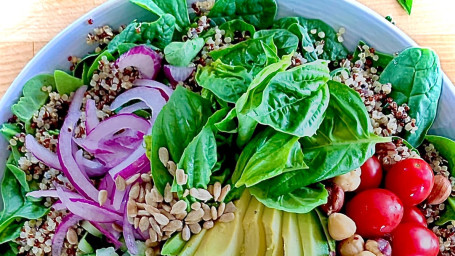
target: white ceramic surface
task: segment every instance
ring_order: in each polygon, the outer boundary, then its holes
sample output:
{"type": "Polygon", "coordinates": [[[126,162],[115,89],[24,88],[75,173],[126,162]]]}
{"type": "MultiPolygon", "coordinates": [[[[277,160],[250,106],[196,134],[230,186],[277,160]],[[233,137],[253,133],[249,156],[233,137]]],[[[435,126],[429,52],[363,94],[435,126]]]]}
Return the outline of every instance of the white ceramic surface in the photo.
{"type": "MultiPolygon", "coordinates": [[[[10,107],[19,97],[24,83],[36,74],[52,72],[56,69],[67,69],[69,65],[66,57],[70,55],[83,56],[95,48],[85,44],[85,36],[96,26],[107,24],[117,27],[122,24],[126,24],[135,19],[144,21],[153,18],[148,12],[130,3],[126,0],[111,0],[85,15],[72,24],[59,34],[32,59],[15,80],[1,100],[0,105],[0,123],[4,122],[11,116],[10,107]],[[91,18],[94,20],[94,25],[88,25],[87,20],[91,18]]],[[[415,42],[393,25],[388,22],[381,16],[353,0],[279,0],[279,17],[288,16],[299,16],[322,19],[336,29],[342,26],[346,28],[345,41],[347,47],[352,51],[360,39],[367,42],[378,50],[391,53],[400,51],[410,46],[416,46],[415,42]]],[[[455,119],[450,111],[455,108],[455,89],[447,77],[444,77],[444,86],[437,118],[431,132],[436,134],[448,136],[455,139],[455,119]]],[[[0,177],[3,173],[4,164],[8,151],[4,150],[0,152],[0,177]]],[[[7,145],[6,140],[0,139],[0,148],[6,149],[7,145]]]]}

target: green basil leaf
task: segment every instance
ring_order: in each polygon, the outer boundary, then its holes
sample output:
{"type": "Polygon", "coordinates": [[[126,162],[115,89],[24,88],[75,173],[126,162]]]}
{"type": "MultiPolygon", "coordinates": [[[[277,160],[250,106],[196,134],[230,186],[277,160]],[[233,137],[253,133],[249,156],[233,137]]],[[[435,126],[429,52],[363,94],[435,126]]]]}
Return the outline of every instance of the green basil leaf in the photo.
{"type": "Polygon", "coordinates": [[[402,9],[405,9],[409,16],[410,15],[411,15],[413,3],[413,0],[397,0],[399,4],[404,8],[402,9]]]}
{"type": "Polygon", "coordinates": [[[77,89],[83,85],[83,83],[82,79],[77,78],[65,72],[60,70],[56,70],[54,73],[54,77],[57,91],[60,95],[66,94],[68,95],[72,92],[76,91],[77,89]]]}
{"type": "Polygon", "coordinates": [[[133,22],[128,25],[122,32],[114,37],[107,47],[107,51],[111,52],[111,53],[115,52],[119,44],[125,43],[148,44],[152,44],[160,49],[164,49],[168,44],[172,42],[173,37],[175,28],[175,19],[172,15],[168,14],[164,14],[157,20],[153,22],[133,22]]]}
{"type": "Polygon", "coordinates": [[[316,61],[318,58],[316,51],[308,51],[308,49],[314,49],[313,39],[309,36],[309,32],[307,28],[300,25],[301,24],[296,23],[289,26],[288,30],[293,33],[299,38],[301,46],[301,52],[303,53],[303,57],[308,61],[311,62],[316,61]]]}
{"type": "Polygon", "coordinates": [[[206,66],[198,69],[195,77],[197,82],[200,86],[213,92],[218,97],[226,102],[235,103],[239,99],[242,94],[246,92],[248,87],[252,80],[252,76],[243,66],[233,66],[222,63],[219,59],[206,66]]]}
{"type": "Polygon", "coordinates": [[[25,172],[23,170],[12,164],[7,164],[6,166],[13,174],[18,181],[21,186],[23,187],[26,192],[30,191],[30,189],[27,181],[25,172]]]}
{"type": "Polygon", "coordinates": [[[252,37],[255,35],[256,31],[255,27],[253,25],[249,24],[242,20],[235,19],[222,24],[219,27],[220,30],[224,30],[225,32],[225,37],[229,37],[233,40],[236,36],[236,33],[239,33],[248,32],[250,37],[252,37]]]}
{"type": "Polygon", "coordinates": [[[185,32],[185,29],[190,26],[190,22],[188,13],[188,9],[186,0],[168,0],[164,1],[156,0],[131,0],[129,1],[149,11],[158,16],[162,16],[166,14],[171,14],[175,19],[176,29],[181,32],[185,32]]]}
{"type": "Polygon", "coordinates": [[[276,131],[271,128],[267,128],[252,139],[243,150],[237,162],[236,168],[233,174],[232,179],[236,187],[245,185],[249,187],[263,181],[274,177],[283,173],[307,168],[303,160],[303,154],[298,141],[298,137],[276,131]]]}
{"type": "Polygon", "coordinates": [[[237,19],[243,20],[248,23],[252,24],[254,26],[262,29],[270,27],[273,23],[277,12],[277,4],[275,0],[217,0],[215,3],[208,16],[210,18],[218,25],[220,25],[230,20],[237,19]]]}
{"type": "Polygon", "coordinates": [[[438,57],[434,51],[424,48],[409,48],[400,53],[386,68],[380,76],[380,83],[384,84],[388,83],[392,84],[392,91],[390,95],[396,102],[399,106],[405,103],[410,107],[409,116],[415,119],[418,130],[413,133],[407,131],[402,137],[415,147],[419,146],[422,142],[427,132],[430,128],[435,118],[442,87],[442,73],[438,57]]]}
{"type": "Polygon", "coordinates": [[[13,241],[20,236],[21,230],[23,226],[23,223],[21,222],[13,222],[7,226],[1,233],[0,231],[0,244],[7,243],[5,242],[13,241]]]}
{"type": "MultiPolygon", "coordinates": [[[[221,109],[213,114],[208,120],[207,123],[201,131],[188,145],[185,149],[178,163],[178,168],[183,169],[188,176],[187,184],[184,187],[189,189],[194,188],[207,188],[211,176],[212,170],[217,162],[217,143],[215,137],[216,127],[213,125],[217,122],[221,121],[228,112],[228,109],[221,109]]],[[[176,185],[176,180],[173,181],[176,185]]]]}
{"type": "Polygon", "coordinates": [[[173,42],[166,46],[164,50],[165,58],[169,64],[176,66],[183,67],[187,67],[191,62],[197,55],[201,50],[204,47],[205,43],[204,39],[200,38],[190,40],[183,42],[173,42]]]}
{"type": "Polygon", "coordinates": [[[179,162],[185,149],[190,143],[200,132],[207,122],[208,118],[212,115],[210,102],[198,95],[180,86],[178,86],[167,103],[158,115],[152,130],[152,142],[148,144],[147,150],[151,160],[152,176],[159,191],[164,195],[164,189],[167,183],[172,184],[173,178],[169,173],[164,165],[160,161],[158,155],[159,148],[163,147],[167,148],[170,154],[170,159],[177,163],[179,162]]]}
{"type": "MultiPolygon", "coordinates": [[[[323,184],[318,183],[311,187],[301,187],[292,191],[293,192],[279,194],[277,195],[270,193],[270,190],[261,186],[260,187],[254,186],[249,188],[250,193],[259,201],[268,207],[288,212],[299,213],[307,213],[311,211],[317,207],[326,203],[328,197],[328,193],[323,184]]],[[[265,181],[264,184],[268,184],[268,187],[277,186],[273,182],[265,181]]]]}
{"type": "Polygon", "coordinates": [[[215,127],[220,131],[226,133],[238,133],[237,124],[235,121],[236,116],[237,118],[237,114],[235,108],[233,109],[231,109],[224,119],[219,122],[215,123],[215,127]]]}
{"type": "Polygon", "coordinates": [[[47,101],[49,97],[49,92],[42,90],[43,86],[51,86],[54,91],[55,87],[55,81],[53,76],[48,74],[42,74],[34,77],[29,80],[24,84],[23,90],[23,96],[11,107],[12,113],[18,117],[22,121],[26,123],[31,120],[35,112],[41,108],[47,101]]]}
{"type": "Polygon", "coordinates": [[[455,176],[455,141],[452,140],[444,137],[432,135],[428,135],[424,138],[430,143],[433,144],[435,148],[443,158],[447,160],[449,165],[450,172],[452,176],[455,176]]]}
{"type": "Polygon", "coordinates": [[[259,38],[263,37],[272,36],[275,44],[277,48],[279,57],[290,54],[296,51],[298,47],[299,43],[299,39],[297,36],[290,32],[284,29],[271,29],[267,30],[261,30],[255,33],[254,38],[259,38]]]}
{"type": "Polygon", "coordinates": [[[251,70],[253,77],[257,74],[266,66],[270,56],[267,55],[266,51],[263,46],[263,43],[269,46],[273,49],[277,49],[273,41],[273,36],[267,37],[252,39],[232,45],[228,47],[223,49],[210,52],[209,55],[215,60],[220,59],[223,63],[234,66],[241,66],[245,68],[250,72],[251,70]]]}
{"type": "Polygon", "coordinates": [[[308,64],[304,64],[289,70],[279,73],[271,79],[262,92],[262,95],[257,95],[254,101],[261,101],[258,106],[249,110],[247,114],[261,124],[270,126],[279,131],[300,137],[313,135],[319,127],[322,121],[329,102],[329,96],[328,87],[326,83],[330,79],[329,70],[326,63],[322,62],[315,62],[308,64]]]}

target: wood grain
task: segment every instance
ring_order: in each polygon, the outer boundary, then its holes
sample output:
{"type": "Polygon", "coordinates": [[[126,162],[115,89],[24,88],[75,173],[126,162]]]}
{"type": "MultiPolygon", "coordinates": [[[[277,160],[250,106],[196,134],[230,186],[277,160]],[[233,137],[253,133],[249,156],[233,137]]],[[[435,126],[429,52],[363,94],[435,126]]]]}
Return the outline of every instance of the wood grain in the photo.
{"type": "MultiPolygon", "coordinates": [[[[104,0],[13,0],[7,5],[3,5],[0,12],[0,98],[17,75],[31,58],[53,37],[79,17],[95,7],[107,1],[104,0]]],[[[455,82],[455,13],[455,1],[445,0],[424,0],[414,1],[413,13],[409,17],[395,0],[357,0],[365,5],[376,11],[383,16],[389,15],[393,16],[397,26],[403,30],[421,45],[432,48],[437,52],[441,59],[443,68],[450,78],[455,82]]]]}

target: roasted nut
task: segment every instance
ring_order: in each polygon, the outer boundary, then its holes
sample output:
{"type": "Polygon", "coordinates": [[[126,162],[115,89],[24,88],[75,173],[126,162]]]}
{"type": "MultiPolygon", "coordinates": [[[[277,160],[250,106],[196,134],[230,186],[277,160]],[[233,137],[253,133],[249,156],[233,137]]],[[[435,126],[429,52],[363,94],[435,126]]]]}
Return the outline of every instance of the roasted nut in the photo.
{"type": "Polygon", "coordinates": [[[333,213],[338,212],[342,209],[344,202],[345,193],[342,188],[338,185],[334,183],[331,183],[325,186],[328,192],[328,199],[326,204],[321,206],[321,208],[327,215],[331,215],[333,213]]]}
{"type": "Polygon", "coordinates": [[[363,238],[359,235],[355,234],[357,235],[352,236],[347,239],[346,239],[339,243],[338,248],[338,250],[341,256],[355,256],[355,255],[364,251],[364,242],[363,238]]]}
{"type": "Polygon", "coordinates": [[[447,178],[442,175],[439,174],[434,177],[434,185],[430,194],[427,199],[427,204],[434,205],[443,203],[450,196],[452,189],[451,183],[447,178]]]}
{"type": "Polygon", "coordinates": [[[352,219],[345,215],[341,213],[334,213],[329,216],[328,221],[328,227],[330,236],[334,239],[338,241],[340,241],[348,238],[354,235],[356,231],[356,225],[354,221],[352,219]]]}
{"type": "Polygon", "coordinates": [[[361,179],[360,178],[361,172],[360,168],[357,168],[357,169],[348,173],[338,176],[333,179],[333,182],[341,187],[345,192],[354,191],[359,187],[361,179]]]}
{"type": "Polygon", "coordinates": [[[365,245],[365,249],[373,253],[377,256],[391,256],[392,254],[392,249],[390,244],[389,241],[386,240],[381,238],[379,238],[372,240],[368,240],[365,245]]]}
{"type": "Polygon", "coordinates": [[[375,256],[375,254],[371,252],[367,251],[363,251],[363,252],[357,254],[354,256],[375,256]]]}

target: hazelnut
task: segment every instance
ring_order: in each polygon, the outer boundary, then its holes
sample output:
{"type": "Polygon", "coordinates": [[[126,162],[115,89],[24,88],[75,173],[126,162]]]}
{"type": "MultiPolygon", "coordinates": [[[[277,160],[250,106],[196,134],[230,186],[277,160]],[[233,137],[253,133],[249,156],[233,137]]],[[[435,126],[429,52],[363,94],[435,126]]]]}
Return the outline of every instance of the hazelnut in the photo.
{"type": "Polygon", "coordinates": [[[375,254],[371,252],[367,251],[363,251],[363,252],[357,254],[354,256],[375,256],[375,254]]]}
{"type": "Polygon", "coordinates": [[[364,250],[364,242],[363,238],[359,235],[355,234],[357,235],[352,236],[347,239],[343,240],[338,246],[338,250],[341,256],[354,256],[364,250]]]}
{"type": "Polygon", "coordinates": [[[434,185],[432,189],[430,194],[427,199],[427,204],[434,205],[443,203],[450,195],[452,190],[452,186],[450,181],[445,177],[439,174],[434,177],[434,185]]]}
{"type": "Polygon", "coordinates": [[[377,256],[391,256],[392,254],[392,249],[390,244],[389,241],[386,240],[381,238],[379,238],[372,240],[368,240],[365,245],[365,249],[373,253],[377,256]]]}
{"type": "Polygon", "coordinates": [[[355,191],[359,186],[361,181],[360,177],[361,173],[361,169],[357,167],[357,169],[348,173],[333,178],[333,182],[341,187],[345,193],[346,192],[355,191]]]}
{"type": "Polygon", "coordinates": [[[352,219],[345,215],[341,213],[334,213],[329,216],[328,221],[328,227],[330,236],[335,240],[340,241],[348,238],[354,235],[356,231],[356,225],[354,221],[352,219]]]}
{"type": "Polygon", "coordinates": [[[334,183],[329,183],[331,184],[326,185],[326,189],[328,192],[328,198],[327,203],[321,206],[321,209],[328,215],[330,215],[335,212],[339,212],[343,206],[344,202],[345,193],[342,188],[338,185],[334,183]]]}

